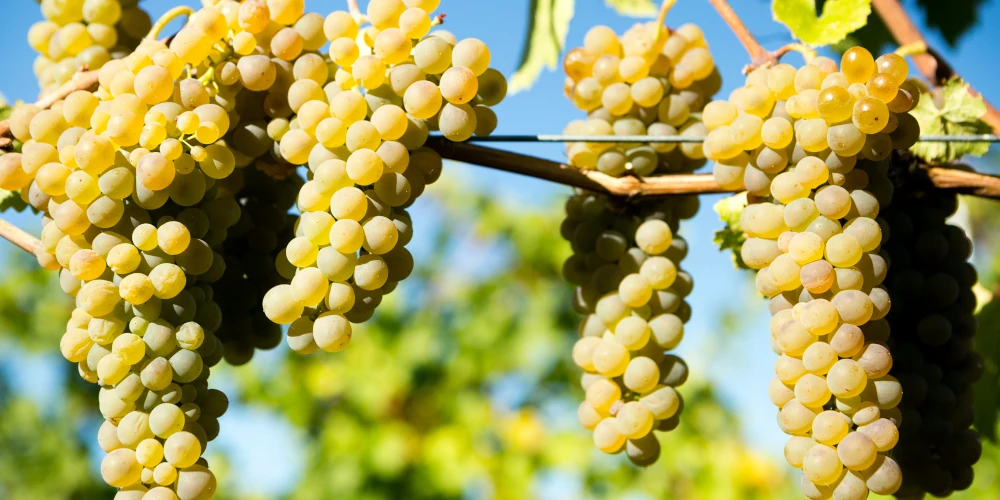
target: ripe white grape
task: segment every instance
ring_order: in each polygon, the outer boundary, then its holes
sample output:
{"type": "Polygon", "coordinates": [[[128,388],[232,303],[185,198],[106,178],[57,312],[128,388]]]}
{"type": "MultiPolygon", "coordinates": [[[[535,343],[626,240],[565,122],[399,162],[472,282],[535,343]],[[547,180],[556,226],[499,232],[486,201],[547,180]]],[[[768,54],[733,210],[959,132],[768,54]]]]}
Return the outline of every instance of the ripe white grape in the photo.
{"type": "Polygon", "coordinates": [[[604,419],[594,428],[593,439],[596,447],[606,453],[614,453],[621,449],[625,444],[626,436],[621,433],[618,427],[615,417],[609,417],[604,419]]]}
{"type": "Polygon", "coordinates": [[[832,484],[840,477],[843,466],[838,456],[837,448],[821,444],[817,444],[809,449],[803,458],[803,470],[805,478],[814,484],[823,485],[828,485],[832,484]]]}
{"type": "Polygon", "coordinates": [[[877,453],[877,448],[873,441],[863,433],[859,432],[850,432],[839,444],[837,448],[837,452],[840,459],[846,468],[856,471],[861,471],[867,469],[876,461],[877,453]]]}
{"type": "Polygon", "coordinates": [[[806,407],[796,400],[792,400],[785,405],[780,411],[778,415],[778,424],[781,429],[788,434],[795,435],[804,435],[811,431],[812,423],[819,411],[806,407]]]}
{"type": "Polygon", "coordinates": [[[840,442],[848,433],[850,429],[850,422],[845,416],[836,411],[828,410],[817,415],[812,424],[812,433],[811,437],[816,441],[821,444],[833,446],[840,442]]]}
{"type": "Polygon", "coordinates": [[[136,459],[135,451],[125,448],[121,448],[112,451],[107,454],[101,464],[101,473],[102,477],[106,483],[114,487],[123,488],[139,481],[142,467],[136,459]]]}
{"type": "Polygon", "coordinates": [[[615,420],[619,431],[624,436],[631,439],[638,439],[648,434],[651,430],[655,420],[651,410],[646,406],[636,401],[631,401],[624,404],[619,410],[615,420]]]}

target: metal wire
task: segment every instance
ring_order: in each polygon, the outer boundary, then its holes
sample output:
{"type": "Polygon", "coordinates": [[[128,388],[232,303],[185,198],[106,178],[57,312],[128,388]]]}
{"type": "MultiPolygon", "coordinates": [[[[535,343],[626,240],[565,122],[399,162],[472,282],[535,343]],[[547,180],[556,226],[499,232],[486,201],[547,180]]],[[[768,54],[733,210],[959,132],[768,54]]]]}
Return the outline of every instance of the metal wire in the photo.
{"type": "MultiPolygon", "coordinates": [[[[700,143],[705,141],[705,136],[642,136],[636,135],[608,136],[557,135],[547,134],[540,135],[500,135],[470,138],[467,142],[493,142],[526,143],[530,142],[549,143],[583,142],[598,143],[700,143]]],[[[1000,136],[988,134],[981,135],[926,135],[919,138],[918,142],[937,142],[946,143],[969,142],[978,142],[995,143],[1000,142],[1000,136]]]]}

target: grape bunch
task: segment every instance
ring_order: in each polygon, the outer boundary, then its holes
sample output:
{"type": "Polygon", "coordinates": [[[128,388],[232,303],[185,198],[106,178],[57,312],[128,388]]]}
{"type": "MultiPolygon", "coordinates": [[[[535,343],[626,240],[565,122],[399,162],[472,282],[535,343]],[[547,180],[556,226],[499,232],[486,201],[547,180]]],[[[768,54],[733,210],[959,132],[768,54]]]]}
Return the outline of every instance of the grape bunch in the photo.
{"type": "Polygon", "coordinates": [[[34,71],[43,92],[58,86],[70,80],[74,74],[82,68],[97,70],[112,59],[118,59],[131,52],[151,28],[151,20],[148,14],[137,6],[138,0],[42,0],[40,7],[45,20],[36,23],[30,27],[27,37],[30,46],[39,54],[34,63],[34,71]]]}
{"type": "Polygon", "coordinates": [[[225,344],[215,333],[222,325],[222,312],[214,286],[225,274],[224,241],[241,216],[241,177],[231,175],[268,152],[274,143],[258,126],[266,115],[259,97],[233,82],[228,85],[215,78],[221,62],[233,52],[231,34],[237,23],[240,4],[230,1],[194,12],[169,45],[147,36],[132,54],[102,66],[97,91],[76,91],[46,110],[34,105],[20,105],[10,118],[11,132],[23,143],[22,152],[3,156],[0,185],[19,192],[32,206],[44,212],[41,249],[36,253],[42,266],[60,270],[60,284],[78,303],[59,347],[66,358],[77,364],[82,378],[100,385],[99,407],[106,420],[98,439],[106,454],[101,475],[126,498],[210,499],[217,483],[201,455],[220,430],[218,421],[229,404],[223,393],[208,388],[209,368],[224,358],[225,344]]]}
{"type": "Polygon", "coordinates": [[[624,205],[601,195],[578,193],[566,203],[567,216],[561,228],[562,236],[571,243],[573,252],[564,265],[564,277],[576,287],[573,306],[583,316],[578,331],[580,338],[572,349],[573,360],[584,372],[581,384],[587,395],[577,410],[581,426],[593,431],[594,442],[598,449],[609,454],[624,451],[632,462],[641,466],[652,465],[659,457],[660,445],[652,430],[669,431],[678,425],[683,402],[675,388],[687,381],[688,369],[684,361],[669,352],[681,342],[692,310],[684,300],[694,287],[690,275],[678,268],[687,251],[687,243],[675,234],[680,220],[694,216],[699,206],[697,196],[679,196],[624,205]]]}
{"type": "MultiPolygon", "coordinates": [[[[586,34],[583,47],[573,49],[564,57],[565,93],[576,107],[588,113],[587,119],[572,121],[563,132],[570,135],[597,135],[702,136],[708,132],[698,117],[703,105],[721,88],[721,80],[702,32],[695,24],[685,24],[670,34],[656,21],[634,25],[620,39],[610,27],[596,26],[586,34]]],[[[657,172],[691,172],[705,163],[700,143],[595,143],[567,143],[567,154],[570,164],[581,169],[595,169],[610,176],[619,177],[629,172],[639,176],[647,176],[657,172]]]]}
{"type": "MultiPolygon", "coordinates": [[[[287,58],[296,58],[291,79],[267,98],[287,108],[289,118],[274,117],[266,129],[282,159],[291,165],[308,165],[308,181],[300,188],[297,203],[301,216],[296,223],[294,236],[280,252],[276,266],[291,282],[273,287],[262,299],[264,313],[273,323],[290,324],[287,341],[295,352],[340,351],[349,345],[353,324],[366,322],[385,296],[413,271],[413,258],[405,246],[412,237],[412,223],[405,209],[441,174],[442,159],[435,151],[424,146],[430,130],[438,130],[447,140],[464,141],[475,135],[487,135],[495,129],[498,119],[490,107],[499,103],[506,95],[507,84],[501,73],[490,67],[490,51],[482,41],[470,38],[458,41],[448,31],[431,32],[431,15],[440,0],[372,0],[367,7],[366,25],[342,10],[331,13],[317,25],[317,43],[330,41],[328,58],[312,52],[288,51],[287,58]]],[[[244,8],[252,4],[256,13],[272,5],[250,1],[241,7],[240,24],[245,25],[244,8]]],[[[270,46],[275,55],[283,59],[275,45],[279,33],[270,46]]]]}
{"type": "Polygon", "coordinates": [[[887,264],[880,252],[885,235],[878,210],[891,202],[893,191],[886,160],[894,149],[908,149],[919,135],[919,127],[909,113],[920,94],[906,81],[907,64],[895,53],[876,58],[860,47],[845,52],[839,70],[835,61],[820,56],[798,69],[786,64],[756,69],[747,76],[746,85],[732,92],[729,99],[709,103],[701,116],[710,131],[703,146],[706,157],[716,162],[714,176],[727,189],[747,189],[753,202],[743,210],[739,223],[748,237],[741,250],[742,259],[757,272],[756,288],[770,300],[772,347],[779,356],[768,392],[778,409],[778,427],[791,436],[784,453],[789,464],[803,470],[802,491],[810,498],[864,499],[871,493],[893,494],[901,485],[901,468],[889,454],[899,439],[901,383],[890,374],[894,361],[888,346],[890,296],[884,286],[887,264]]]}
{"type": "Polygon", "coordinates": [[[978,434],[973,428],[973,383],[983,374],[983,360],[972,349],[977,327],[975,316],[976,298],[971,289],[977,281],[977,272],[967,261],[971,254],[971,243],[961,228],[945,223],[958,207],[955,194],[916,189],[903,191],[883,214],[891,231],[891,240],[883,247],[891,263],[886,282],[894,304],[887,318],[894,332],[889,347],[895,360],[890,373],[901,382],[905,395],[900,405],[902,420],[895,454],[903,474],[903,483],[896,495],[900,499],[923,498],[925,493],[943,497],[968,488],[973,480],[973,466],[983,453],[978,434]]]}

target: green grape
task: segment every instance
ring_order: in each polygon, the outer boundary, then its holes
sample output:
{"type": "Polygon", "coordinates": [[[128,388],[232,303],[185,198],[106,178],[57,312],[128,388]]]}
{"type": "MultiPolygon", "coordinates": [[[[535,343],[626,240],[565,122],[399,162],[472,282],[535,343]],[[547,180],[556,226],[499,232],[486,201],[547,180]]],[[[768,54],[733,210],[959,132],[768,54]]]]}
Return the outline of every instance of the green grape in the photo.
{"type": "Polygon", "coordinates": [[[415,47],[413,52],[414,62],[419,69],[424,72],[431,75],[443,74],[452,65],[452,58],[453,46],[441,37],[434,36],[430,36],[419,42],[415,47]]]}
{"type": "Polygon", "coordinates": [[[808,152],[818,152],[828,148],[827,138],[828,127],[825,121],[821,118],[797,120],[794,125],[795,135],[798,145],[808,152]]]}
{"type": "MultiPolygon", "coordinates": [[[[778,424],[782,431],[788,434],[802,436],[811,431],[813,421],[817,413],[822,410],[809,408],[803,405],[797,400],[794,399],[782,407],[778,415],[778,424]]],[[[778,373],[778,377],[781,378],[783,374],[778,373]]],[[[781,381],[788,383],[785,379],[781,381]]]]}
{"type": "Polygon", "coordinates": [[[876,66],[875,61],[870,52],[862,47],[853,47],[844,53],[841,61],[842,71],[850,83],[866,83],[876,72],[876,66]]]}
{"type": "Polygon", "coordinates": [[[820,444],[830,446],[834,446],[842,440],[848,433],[850,429],[849,423],[839,412],[829,410],[821,413],[814,419],[811,438],[820,444]]]}
{"type": "Polygon", "coordinates": [[[330,200],[330,210],[332,215],[338,220],[347,219],[357,221],[361,221],[364,217],[367,211],[367,203],[365,195],[360,189],[353,187],[347,187],[337,191],[330,200]]]}
{"type": "Polygon", "coordinates": [[[127,487],[139,481],[142,469],[136,458],[134,451],[126,448],[119,448],[108,453],[101,462],[101,475],[105,482],[111,486],[121,488],[127,487]]]}
{"type": "Polygon", "coordinates": [[[448,139],[452,141],[459,142],[469,139],[474,133],[478,124],[475,111],[472,107],[467,104],[455,105],[449,103],[444,105],[439,116],[438,121],[441,132],[448,139]]]}
{"type": "Polygon", "coordinates": [[[349,156],[346,166],[346,171],[351,180],[356,183],[363,186],[371,185],[381,177],[384,169],[383,162],[376,152],[369,149],[358,149],[349,156]]]}
{"type": "Polygon", "coordinates": [[[763,122],[760,131],[762,142],[769,148],[775,150],[779,150],[788,146],[794,137],[794,131],[791,123],[787,119],[780,117],[772,117],[763,122]]]}
{"type": "Polygon", "coordinates": [[[733,141],[731,132],[729,126],[722,126],[710,131],[706,138],[703,146],[706,157],[713,160],[727,160],[735,158],[741,155],[740,145],[733,141]]]}
{"type": "Polygon", "coordinates": [[[787,100],[796,94],[797,89],[795,87],[795,80],[797,72],[793,66],[786,64],[778,64],[767,73],[767,79],[766,84],[777,100],[787,100]]]}
{"type": "Polygon", "coordinates": [[[435,116],[441,108],[442,98],[441,92],[436,84],[430,81],[422,80],[409,86],[405,92],[404,97],[404,105],[407,112],[414,117],[420,119],[426,119],[435,116]]]}
{"type": "Polygon", "coordinates": [[[391,220],[382,216],[375,216],[364,223],[362,226],[364,236],[363,245],[364,249],[372,254],[379,255],[385,254],[391,251],[396,245],[398,241],[398,230],[391,220]]]}
{"type": "Polygon", "coordinates": [[[154,294],[157,298],[164,299],[169,299],[174,297],[181,292],[186,284],[186,278],[185,274],[181,268],[173,264],[167,263],[157,265],[149,274],[149,278],[154,288],[154,294]]]}
{"type": "Polygon", "coordinates": [[[804,478],[810,482],[817,485],[830,485],[840,478],[843,469],[843,465],[838,456],[837,448],[822,444],[818,444],[808,449],[803,459],[803,466],[804,478]]]}
{"type": "Polygon", "coordinates": [[[430,31],[430,19],[427,11],[418,7],[410,7],[401,14],[399,20],[399,27],[407,38],[414,39],[421,39],[430,31]]]}
{"type": "Polygon", "coordinates": [[[616,416],[616,424],[620,433],[627,438],[636,439],[640,438],[648,434],[652,429],[655,420],[652,413],[649,408],[637,401],[631,401],[624,404],[616,416]]]}
{"type": "Polygon", "coordinates": [[[612,84],[622,82],[622,78],[619,69],[621,62],[621,58],[615,55],[608,54],[598,57],[595,61],[592,68],[592,74],[595,79],[601,86],[606,87],[612,84]]]}
{"type": "Polygon", "coordinates": [[[702,118],[706,126],[711,130],[723,126],[729,125],[738,117],[738,110],[736,106],[726,101],[712,101],[706,105],[702,112],[702,118]]]}
{"type": "Polygon", "coordinates": [[[380,288],[386,283],[388,276],[388,270],[384,260],[380,256],[368,254],[359,257],[354,272],[355,284],[363,290],[370,291],[380,288]]]}
{"type": "Polygon", "coordinates": [[[478,77],[479,83],[479,92],[478,96],[481,100],[481,103],[488,106],[494,106],[502,101],[506,96],[508,88],[506,78],[497,69],[489,68],[478,77]]]}
{"type": "Polygon", "coordinates": [[[450,103],[455,105],[459,105],[467,103],[475,97],[478,91],[478,81],[477,76],[471,69],[461,66],[456,66],[445,71],[440,80],[439,86],[442,97],[450,103]]]}
{"type": "Polygon", "coordinates": [[[613,83],[605,88],[602,93],[601,102],[604,108],[614,116],[621,116],[626,114],[632,107],[634,102],[632,97],[630,88],[626,83],[613,83]]]}
{"type": "Polygon", "coordinates": [[[327,352],[338,352],[346,348],[350,341],[352,334],[351,324],[344,316],[328,312],[320,316],[316,321],[313,328],[313,333],[314,339],[318,347],[327,352]]]}
{"type": "Polygon", "coordinates": [[[862,132],[866,134],[876,134],[883,130],[888,122],[889,112],[884,102],[878,99],[869,97],[865,97],[860,99],[855,103],[852,116],[854,125],[862,132]]]}
{"type": "Polygon", "coordinates": [[[616,55],[621,53],[621,46],[618,37],[612,29],[606,26],[595,26],[586,33],[584,40],[584,47],[588,52],[601,55],[608,54],[612,54],[616,55]]]}
{"type": "Polygon", "coordinates": [[[189,432],[185,431],[181,431],[170,435],[163,444],[165,460],[173,466],[181,469],[192,466],[201,455],[201,445],[197,437],[189,432]]]}
{"type": "Polygon", "coordinates": [[[756,116],[744,113],[739,115],[729,126],[730,136],[732,142],[736,144],[743,150],[754,150],[763,143],[762,134],[763,120],[756,116]]]}
{"type": "Polygon", "coordinates": [[[595,446],[600,450],[606,453],[614,453],[621,449],[625,444],[627,438],[619,430],[615,417],[609,417],[600,421],[594,429],[593,438],[595,446]]]}
{"type": "Polygon", "coordinates": [[[596,78],[588,77],[580,81],[573,89],[572,99],[575,106],[585,111],[592,111],[600,107],[603,94],[604,88],[596,78]]]}
{"type": "Polygon", "coordinates": [[[809,449],[818,444],[812,438],[799,436],[792,436],[786,443],[784,449],[784,455],[788,463],[794,467],[801,469],[804,458],[809,449]]]}
{"type": "Polygon", "coordinates": [[[845,88],[834,86],[822,90],[819,94],[817,100],[817,108],[819,115],[829,123],[832,124],[846,120],[851,117],[853,104],[854,99],[845,88]]]}
{"type": "Polygon", "coordinates": [[[491,55],[489,49],[486,44],[479,40],[474,38],[468,38],[461,41],[453,47],[452,56],[452,63],[457,67],[464,67],[470,69],[477,77],[483,74],[489,67],[491,60],[491,55]]]}

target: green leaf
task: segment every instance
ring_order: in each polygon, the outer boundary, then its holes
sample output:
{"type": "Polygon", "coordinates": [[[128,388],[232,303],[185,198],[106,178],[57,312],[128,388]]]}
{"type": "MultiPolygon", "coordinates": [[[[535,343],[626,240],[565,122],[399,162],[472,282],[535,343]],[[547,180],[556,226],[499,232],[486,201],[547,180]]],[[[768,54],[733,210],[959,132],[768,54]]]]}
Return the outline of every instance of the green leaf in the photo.
{"type": "Polygon", "coordinates": [[[748,204],[746,191],[724,198],[716,203],[713,208],[725,225],[722,229],[715,231],[712,242],[719,246],[720,251],[731,251],[735,268],[748,268],[742,259],[740,251],[745,240],[745,235],[740,226],[740,218],[742,211],[748,204]]]}
{"type": "Polygon", "coordinates": [[[652,0],[605,0],[605,4],[614,9],[620,14],[633,17],[655,17],[658,13],[657,5],[652,0]]]}
{"type": "MultiPolygon", "coordinates": [[[[970,85],[958,78],[952,78],[944,84],[940,101],[943,106],[937,107],[933,94],[923,93],[916,107],[909,113],[917,119],[923,135],[965,135],[988,134],[993,129],[981,119],[987,111],[981,96],[972,96],[968,91],[970,85]]],[[[951,162],[967,154],[978,156],[984,156],[989,150],[989,143],[943,143],[924,142],[913,145],[911,152],[930,162],[951,162]]]]}
{"type": "Polygon", "coordinates": [[[775,20],[786,25],[795,37],[807,44],[815,46],[834,44],[844,39],[847,35],[864,26],[871,11],[870,0],[827,0],[823,5],[822,14],[817,17],[816,4],[813,0],[773,0],[772,7],[775,20]]]}
{"type": "Polygon", "coordinates": [[[532,0],[530,9],[531,15],[528,32],[528,39],[524,47],[518,68],[510,80],[509,92],[513,93],[530,88],[546,68],[551,70],[556,68],[575,10],[575,0],[532,0]]]}
{"type": "Polygon", "coordinates": [[[978,12],[986,0],[918,0],[917,5],[923,8],[925,14],[923,18],[929,27],[936,29],[950,46],[954,47],[958,41],[969,29],[978,24],[979,18],[978,12]]]}
{"type": "Polygon", "coordinates": [[[831,47],[837,54],[842,54],[852,47],[859,46],[866,48],[873,54],[880,54],[885,52],[884,48],[889,45],[895,45],[895,40],[890,33],[881,18],[877,13],[874,12],[869,15],[865,26],[848,35],[845,39],[831,47]]]}
{"type": "Polygon", "coordinates": [[[980,96],[973,97],[968,91],[969,85],[965,82],[954,78],[946,82],[944,89],[944,105],[942,111],[942,115],[947,121],[956,122],[974,122],[979,120],[986,113],[987,109],[980,96]]]}
{"type": "Polygon", "coordinates": [[[0,189],[0,212],[5,212],[12,209],[17,212],[22,211],[29,206],[21,197],[20,193],[16,191],[9,191],[0,189]]]}
{"type": "Polygon", "coordinates": [[[1000,336],[985,334],[993,332],[1000,327],[1000,302],[993,300],[984,306],[977,315],[980,334],[975,337],[975,350],[982,358],[984,365],[984,374],[974,385],[974,419],[976,428],[982,436],[992,442],[997,443],[998,394],[1000,394],[1000,351],[1000,336]]]}

